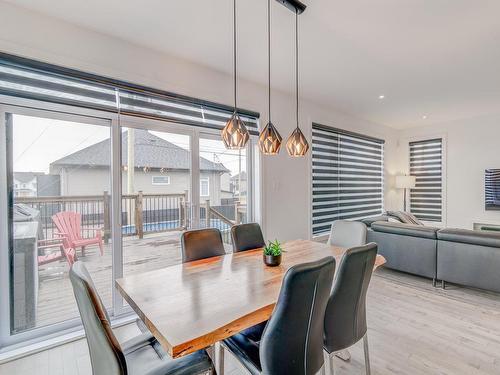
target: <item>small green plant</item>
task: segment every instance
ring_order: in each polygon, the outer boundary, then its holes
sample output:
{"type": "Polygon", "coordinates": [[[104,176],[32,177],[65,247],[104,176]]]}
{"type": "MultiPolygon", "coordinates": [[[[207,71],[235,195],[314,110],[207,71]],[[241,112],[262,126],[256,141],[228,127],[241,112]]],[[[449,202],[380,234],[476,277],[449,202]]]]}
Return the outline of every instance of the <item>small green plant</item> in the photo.
{"type": "Polygon", "coordinates": [[[270,241],[269,240],[269,244],[264,248],[264,254],[268,256],[277,256],[281,255],[283,251],[280,243],[277,239],[274,242],[270,241]]]}

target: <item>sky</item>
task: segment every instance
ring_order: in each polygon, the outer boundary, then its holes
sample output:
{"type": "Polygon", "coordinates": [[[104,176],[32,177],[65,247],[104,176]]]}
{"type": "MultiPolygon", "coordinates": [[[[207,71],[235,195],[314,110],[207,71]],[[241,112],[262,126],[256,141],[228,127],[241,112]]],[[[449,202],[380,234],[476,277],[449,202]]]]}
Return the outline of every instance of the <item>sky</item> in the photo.
{"type": "MultiPolygon", "coordinates": [[[[28,116],[14,115],[13,124],[13,159],[15,172],[39,172],[48,173],[50,163],[77,151],[104,140],[110,137],[110,128],[104,125],[96,125],[28,116]]],[[[237,174],[239,170],[239,160],[238,151],[226,150],[221,140],[215,139],[200,139],[200,156],[212,161],[221,163],[231,171],[231,175],[237,174]]],[[[164,132],[152,131],[151,133],[189,151],[189,136],[164,132]]],[[[245,162],[241,163],[242,170],[246,170],[245,162]]]]}

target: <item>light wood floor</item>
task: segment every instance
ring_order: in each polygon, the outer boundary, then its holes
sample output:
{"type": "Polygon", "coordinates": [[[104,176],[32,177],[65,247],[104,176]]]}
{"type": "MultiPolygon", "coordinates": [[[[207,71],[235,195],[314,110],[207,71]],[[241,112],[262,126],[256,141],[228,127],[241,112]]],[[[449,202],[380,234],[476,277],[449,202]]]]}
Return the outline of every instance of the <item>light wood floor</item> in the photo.
{"type": "MultiPolygon", "coordinates": [[[[445,291],[433,288],[429,280],[411,276],[381,268],[377,271],[371,283],[368,298],[369,339],[372,368],[372,374],[423,375],[461,375],[500,374],[500,295],[450,285],[445,291]]],[[[85,340],[82,340],[11,362],[0,366],[0,375],[7,374],[25,375],[30,374],[50,375],[91,374],[90,362],[85,340]]],[[[364,374],[364,367],[362,346],[360,342],[351,349],[352,357],[350,363],[336,359],[336,374],[364,374]]],[[[131,325],[116,331],[121,341],[139,332],[135,326],[131,325]]],[[[226,374],[234,375],[242,373],[236,362],[226,356],[226,374]]]]}

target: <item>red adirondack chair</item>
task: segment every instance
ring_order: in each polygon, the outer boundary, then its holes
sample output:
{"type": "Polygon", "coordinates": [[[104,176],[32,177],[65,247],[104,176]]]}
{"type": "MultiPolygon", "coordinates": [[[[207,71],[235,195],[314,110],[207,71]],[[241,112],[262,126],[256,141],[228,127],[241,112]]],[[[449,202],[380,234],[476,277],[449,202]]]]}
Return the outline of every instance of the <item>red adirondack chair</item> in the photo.
{"type": "Polygon", "coordinates": [[[64,212],[60,212],[52,216],[52,219],[58,230],[56,234],[66,238],[68,242],[68,247],[75,249],[80,248],[82,249],[82,254],[84,254],[85,247],[89,245],[96,244],[99,246],[101,255],[103,255],[103,242],[100,228],[84,228],[85,231],[92,231],[95,233],[95,237],[82,238],[81,214],[80,213],[65,211],[64,212]]]}
{"type": "Polygon", "coordinates": [[[38,265],[44,265],[61,259],[66,258],[70,268],[76,260],[76,254],[74,249],[69,246],[69,242],[65,236],[59,236],[60,238],[41,240],[38,241],[38,250],[43,255],[38,255],[38,265]],[[59,248],[59,251],[54,251],[46,253],[46,249],[47,250],[53,248],[59,248]]]}

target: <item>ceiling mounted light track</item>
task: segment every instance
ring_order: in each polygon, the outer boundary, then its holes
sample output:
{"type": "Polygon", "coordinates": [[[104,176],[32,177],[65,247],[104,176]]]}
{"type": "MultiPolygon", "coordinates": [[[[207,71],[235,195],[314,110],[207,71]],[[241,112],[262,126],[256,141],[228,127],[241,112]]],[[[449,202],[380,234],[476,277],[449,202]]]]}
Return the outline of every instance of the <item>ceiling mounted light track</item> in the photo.
{"type": "Polygon", "coordinates": [[[234,79],[234,111],[230,119],[226,123],[221,133],[222,139],[224,144],[227,149],[241,150],[245,147],[249,139],[249,133],[243,121],[238,114],[237,101],[237,47],[236,14],[236,0],[233,0],[233,57],[234,79]]]}
{"type": "Polygon", "coordinates": [[[268,62],[268,117],[269,121],[260,134],[259,139],[259,147],[262,153],[266,155],[277,155],[280,150],[282,142],[282,138],[278,131],[271,121],[271,14],[270,16],[271,8],[271,2],[272,1],[268,0],[268,62]]]}

